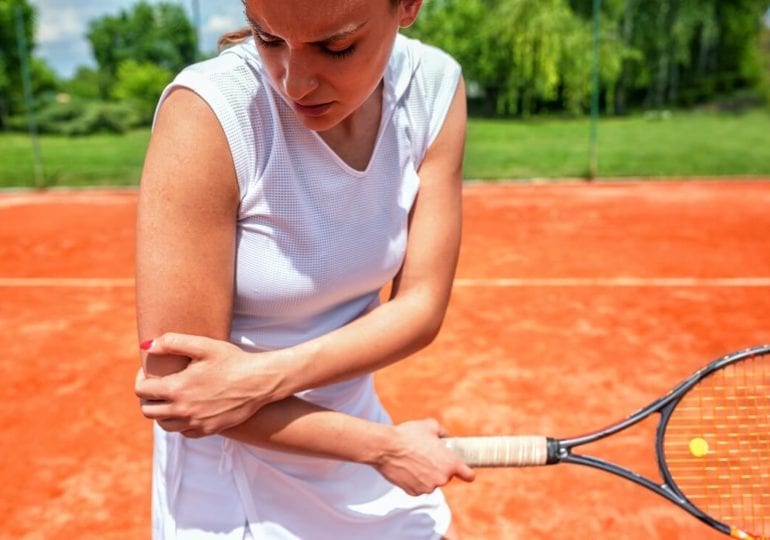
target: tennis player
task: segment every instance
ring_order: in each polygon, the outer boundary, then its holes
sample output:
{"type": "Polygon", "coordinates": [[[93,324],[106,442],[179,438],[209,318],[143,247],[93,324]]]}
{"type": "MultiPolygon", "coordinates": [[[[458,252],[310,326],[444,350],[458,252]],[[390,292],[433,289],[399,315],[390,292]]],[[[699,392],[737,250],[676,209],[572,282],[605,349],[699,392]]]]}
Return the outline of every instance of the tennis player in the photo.
{"type": "Polygon", "coordinates": [[[375,393],[372,373],[419,350],[434,339],[445,315],[458,254],[461,226],[461,173],[466,121],[464,88],[459,65],[443,52],[398,34],[417,17],[422,0],[245,0],[244,6],[250,29],[226,36],[227,47],[218,57],[184,69],[162,95],[142,177],[138,213],[137,284],[138,324],[144,363],[135,383],[144,416],[156,420],[153,479],[153,535],[154,539],[413,539],[458,538],[440,487],[455,477],[471,482],[474,473],[440,442],[444,429],[433,419],[393,425],[375,393]],[[388,300],[380,303],[380,290],[392,283],[388,300]]]}

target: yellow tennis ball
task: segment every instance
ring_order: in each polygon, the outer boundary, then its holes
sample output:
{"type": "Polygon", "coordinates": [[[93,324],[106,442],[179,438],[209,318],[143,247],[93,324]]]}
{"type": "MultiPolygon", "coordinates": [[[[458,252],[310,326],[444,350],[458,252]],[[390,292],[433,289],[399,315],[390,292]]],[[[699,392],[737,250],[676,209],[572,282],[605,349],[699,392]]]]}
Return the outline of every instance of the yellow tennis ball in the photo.
{"type": "Polygon", "coordinates": [[[702,457],[706,455],[709,451],[709,447],[708,442],[704,439],[700,437],[695,437],[690,441],[689,446],[690,453],[695,457],[702,457]]]}

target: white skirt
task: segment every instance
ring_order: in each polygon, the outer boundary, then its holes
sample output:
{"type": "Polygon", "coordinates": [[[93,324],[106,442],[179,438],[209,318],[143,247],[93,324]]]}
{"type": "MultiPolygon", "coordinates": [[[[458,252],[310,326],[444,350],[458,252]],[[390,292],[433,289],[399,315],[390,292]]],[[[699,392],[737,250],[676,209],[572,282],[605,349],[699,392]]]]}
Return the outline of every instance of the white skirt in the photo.
{"type": "MultiPolygon", "coordinates": [[[[354,463],[301,456],[257,448],[219,436],[191,439],[163,431],[156,424],[154,430],[153,501],[153,540],[297,540],[358,540],[362,538],[410,540],[430,540],[442,537],[450,525],[451,513],[440,490],[414,498],[387,481],[372,467],[354,463]]],[[[373,377],[368,376],[304,393],[300,397],[327,407],[382,423],[391,423],[374,392],[373,377]]]]}

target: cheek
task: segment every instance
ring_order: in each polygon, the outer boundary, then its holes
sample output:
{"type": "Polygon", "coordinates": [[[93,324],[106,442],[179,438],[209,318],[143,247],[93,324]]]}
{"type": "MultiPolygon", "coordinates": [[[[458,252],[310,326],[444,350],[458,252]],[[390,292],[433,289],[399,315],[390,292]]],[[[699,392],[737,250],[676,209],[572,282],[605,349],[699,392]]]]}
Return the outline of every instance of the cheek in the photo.
{"type": "Polygon", "coordinates": [[[337,89],[354,93],[369,92],[379,84],[384,70],[377,64],[368,59],[364,59],[360,61],[339,62],[337,66],[333,66],[328,72],[328,79],[337,89]]]}

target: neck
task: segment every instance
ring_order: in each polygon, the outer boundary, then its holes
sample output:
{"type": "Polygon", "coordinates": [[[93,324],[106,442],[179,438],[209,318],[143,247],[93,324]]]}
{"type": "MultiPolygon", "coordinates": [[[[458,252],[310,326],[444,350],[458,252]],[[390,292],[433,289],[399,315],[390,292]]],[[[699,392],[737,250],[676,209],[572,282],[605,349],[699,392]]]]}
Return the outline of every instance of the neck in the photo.
{"type": "Polygon", "coordinates": [[[379,125],[382,108],[383,84],[381,81],[375,89],[359,108],[352,113],[338,124],[325,132],[321,133],[322,138],[328,134],[334,137],[359,137],[363,134],[373,131],[376,132],[379,125]]]}
{"type": "Polygon", "coordinates": [[[354,112],[333,128],[323,132],[319,132],[320,136],[337,155],[355,169],[362,170],[366,168],[375,147],[380,125],[382,113],[383,83],[381,82],[365,102],[354,112]]]}

